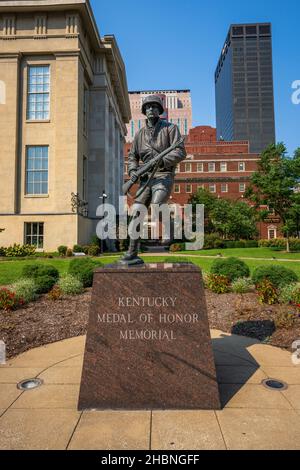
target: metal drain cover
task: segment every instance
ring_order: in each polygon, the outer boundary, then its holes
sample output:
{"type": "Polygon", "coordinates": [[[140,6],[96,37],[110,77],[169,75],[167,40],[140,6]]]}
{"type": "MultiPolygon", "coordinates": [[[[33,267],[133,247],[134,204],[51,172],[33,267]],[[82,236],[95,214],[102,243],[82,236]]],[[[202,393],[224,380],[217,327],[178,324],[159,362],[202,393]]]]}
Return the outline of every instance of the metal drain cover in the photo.
{"type": "Polygon", "coordinates": [[[274,379],[266,379],[262,381],[262,385],[266,388],[270,390],[277,391],[283,391],[288,389],[288,385],[284,382],[280,380],[274,379]]]}
{"type": "Polygon", "coordinates": [[[17,384],[17,388],[20,390],[26,391],[35,389],[43,385],[43,380],[34,378],[36,379],[27,379],[17,384]]]}

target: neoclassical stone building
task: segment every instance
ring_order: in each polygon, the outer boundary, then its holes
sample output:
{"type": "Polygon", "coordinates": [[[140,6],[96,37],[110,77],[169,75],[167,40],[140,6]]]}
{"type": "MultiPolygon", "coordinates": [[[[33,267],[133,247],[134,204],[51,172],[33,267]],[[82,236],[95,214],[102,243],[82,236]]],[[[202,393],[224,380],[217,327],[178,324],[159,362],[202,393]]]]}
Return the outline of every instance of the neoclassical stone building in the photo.
{"type": "Polygon", "coordinates": [[[125,141],[126,126],[131,117],[125,67],[114,36],[100,36],[90,5],[88,0],[18,0],[0,2],[0,226],[5,229],[0,236],[0,246],[7,246],[13,243],[30,243],[45,251],[56,250],[59,245],[88,244],[94,232],[97,223],[96,210],[104,190],[108,197],[107,202],[117,204],[123,178],[123,145],[125,141]]]}

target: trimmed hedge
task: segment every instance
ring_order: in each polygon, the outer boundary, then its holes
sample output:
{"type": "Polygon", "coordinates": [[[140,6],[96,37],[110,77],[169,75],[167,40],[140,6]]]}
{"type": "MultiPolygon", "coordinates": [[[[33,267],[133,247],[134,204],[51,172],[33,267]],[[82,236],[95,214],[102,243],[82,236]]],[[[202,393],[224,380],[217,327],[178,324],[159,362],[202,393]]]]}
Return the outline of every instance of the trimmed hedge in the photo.
{"type": "Polygon", "coordinates": [[[231,282],[237,279],[242,278],[246,278],[250,276],[250,271],[248,266],[243,261],[233,257],[229,258],[223,259],[218,259],[213,262],[211,269],[211,273],[214,274],[227,277],[231,282]]]}
{"type": "Polygon", "coordinates": [[[53,277],[46,275],[42,276],[38,276],[40,277],[35,278],[35,282],[37,289],[37,293],[40,294],[45,294],[51,291],[54,286],[56,283],[55,277],[54,279],[53,277]]]}
{"type": "Polygon", "coordinates": [[[276,288],[283,287],[290,284],[297,283],[298,281],[298,277],[296,273],[290,269],[284,267],[279,265],[275,265],[271,266],[263,266],[257,267],[253,273],[252,278],[253,282],[257,285],[261,283],[266,279],[270,281],[276,288]]]}
{"type": "MultiPolygon", "coordinates": [[[[284,251],[286,250],[287,243],[287,239],[281,238],[277,238],[279,239],[265,240],[260,240],[259,243],[260,248],[261,247],[274,248],[282,249],[280,250],[284,251]]],[[[300,239],[296,238],[292,238],[288,240],[290,245],[290,250],[296,252],[300,252],[300,239]]]]}
{"type": "Polygon", "coordinates": [[[82,259],[73,259],[70,263],[68,271],[68,275],[69,274],[79,279],[82,283],[84,287],[92,287],[93,281],[93,274],[95,268],[101,266],[97,261],[96,265],[95,261],[90,258],[84,258],[82,259]]]}
{"type": "Polygon", "coordinates": [[[39,264],[35,263],[36,264],[31,264],[24,266],[22,272],[22,276],[25,278],[30,278],[37,279],[38,277],[42,277],[47,276],[52,277],[55,281],[56,283],[59,278],[59,272],[54,266],[48,265],[39,264]]]}

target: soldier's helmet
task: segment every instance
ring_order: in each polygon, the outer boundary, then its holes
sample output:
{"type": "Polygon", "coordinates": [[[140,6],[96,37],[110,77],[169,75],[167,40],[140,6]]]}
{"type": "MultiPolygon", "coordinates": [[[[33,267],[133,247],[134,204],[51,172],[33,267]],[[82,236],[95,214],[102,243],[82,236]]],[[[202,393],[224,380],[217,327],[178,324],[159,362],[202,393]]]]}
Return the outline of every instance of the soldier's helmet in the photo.
{"type": "Polygon", "coordinates": [[[164,113],[164,109],[162,100],[159,95],[148,95],[144,100],[142,104],[142,112],[145,116],[146,115],[146,111],[145,109],[147,104],[155,104],[159,107],[160,111],[160,115],[162,115],[164,113]]]}

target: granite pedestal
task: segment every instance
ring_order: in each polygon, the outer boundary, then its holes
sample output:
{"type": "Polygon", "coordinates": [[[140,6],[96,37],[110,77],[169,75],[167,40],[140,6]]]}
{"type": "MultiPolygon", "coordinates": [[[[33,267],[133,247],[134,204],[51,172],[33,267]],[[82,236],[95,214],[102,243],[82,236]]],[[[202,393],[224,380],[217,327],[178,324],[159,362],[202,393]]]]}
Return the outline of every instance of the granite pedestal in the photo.
{"type": "Polygon", "coordinates": [[[95,270],[79,402],[78,410],[91,409],[105,410],[112,409],[130,410],[169,409],[220,409],[219,394],[208,323],[206,304],[202,276],[199,268],[191,264],[156,264],[136,267],[127,267],[111,266],[95,270]]]}

